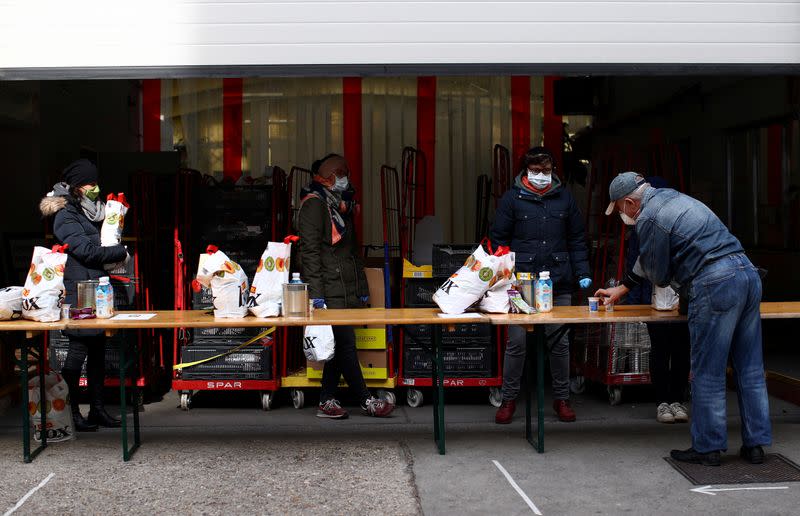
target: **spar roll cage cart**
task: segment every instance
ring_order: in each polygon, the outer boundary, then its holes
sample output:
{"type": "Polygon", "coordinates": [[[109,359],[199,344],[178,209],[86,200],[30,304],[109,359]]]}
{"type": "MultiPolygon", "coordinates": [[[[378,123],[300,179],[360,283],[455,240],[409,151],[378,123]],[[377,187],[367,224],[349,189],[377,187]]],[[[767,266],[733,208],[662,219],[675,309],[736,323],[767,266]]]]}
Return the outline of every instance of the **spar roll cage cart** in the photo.
{"type": "MultiPolygon", "coordinates": [[[[175,193],[174,258],[175,295],[174,310],[191,310],[192,291],[190,286],[201,250],[187,251],[186,242],[197,242],[205,236],[193,234],[196,211],[194,205],[198,191],[202,188],[212,189],[217,188],[215,179],[191,169],[181,169],[177,175],[175,193]]],[[[260,393],[261,408],[266,411],[271,410],[274,404],[275,394],[281,386],[277,368],[279,343],[285,330],[279,327],[272,338],[269,368],[271,372],[269,379],[238,379],[234,378],[218,379],[184,379],[176,369],[172,374],[172,389],[177,390],[180,396],[180,408],[189,411],[193,394],[199,391],[256,391],[260,393]]],[[[287,180],[285,172],[277,165],[273,169],[272,184],[232,186],[234,192],[238,189],[246,191],[250,188],[268,188],[267,196],[270,200],[270,231],[264,238],[263,247],[265,248],[268,240],[282,240],[286,230],[288,207],[286,200],[287,180]]],[[[176,328],[173,332],[173,364],[180,363],[182,347],[189,343],[191,333],[185,328],[176,328]]],[[[261,252],[253,258],[257,261],[261,252]]],[[[265,327],[270,324],[265,320],[265,327]]]]}
{"type": "MultiPolygon", "coordinates": [[[[388,165],[381,167],[382,215],[384,242],[384,263],[386,306],[391,307],[390,270],[391,259],[398,253],[403,262],[413,263],[416,224],[423,218],[426,193],[427,162],[424,153],[412,147],[405,147],[402,152],[401,167],[400,171],[388,165]]],[[[489,400],[492,405],[499,406],[501,402],[500,389],[502,382],[502,349],[500,335],[505,332],[500,327],[489,331],[497,331],[496,350],[496,374],[492,376],[446,376],[441,346],[433,346],[440,351],[436,356],[432,353],[431,342],[442,342],[442,328],[437,325],[430,330],[434,333],[427,337],[421,337],[405,327],[387,328],[387,334],[397,337],[398,346],[397,360],[398,366],[397,385],[406,387],[406,403],[412,407],[422,406],[424,399],[422,388],[431,388],[434,396],[434,410],[438,405],[438,388],[430,374],[409,373],[405,361],[406,347],[410,344],[423,348],[431,358],[431,367],[443,387],[474,387],[489,388],[489,400]]],[[[433,278],[432,271],[406,271],[406,266],[400,284],[400,302],[402,307],[424,305],[407,302],[409,281],[427,280],[431,290],[435,290],[434,282],[444,278],[433,278]]],[[[459,331],[460,327],[468,328],[475,325],[466,324],[449,327],[448,331],[459,331]]]]}
{"type": "MultiPolygon", "coordinates": [[[[594,283],[598,287],[606,284],[612,269],[616,272],[615,278],[622,278],[625,271],[626,227],[616,216],[604,216],[603,209],[609,202],[607,186],[615,174],[622,170],[637,170],[645,176],[657,175],[666,179],[681,191],[685,191],[684,158],[679,144],[656,143],[638,150],[631,146],[610,148],[596,157],[596,173],[589,174],[588,192],[585,219],[588,233],[592,215],[593,199],[596,195],[599,202],[596,215],[597,238],[592,240],[594,283]],[[616,265],[612,254],[617,245],[616,265]],[[618,235],[617,242],[613,237],[614,233],[618,235]]],[[[614,323],[601,325],[586,325],[576,328],[576,340],[584,346],[573,354],[573,376],[570,386],[571,391],[580,394],[586,389],[585,381],[591,381],[605,386],[610,405],[621,404],[623,387],[650,384],[652,379],[649,370],[649,338],[645,323],[614,323]]]]}
{"type": "MultiPolygon", "coordinates": [[[[309,378],[306,369],[306,358],[299,344],[302,340],[302,328],[285,328],[281,336],[281,350],[280,377],[281,387],[289,389],[289,394],[293,407],[297,409],[304,408],[306,401],[306,391],[310,389],[318,389],[321,385],[321,380],[316,378],[309,378]]],[[[287,182],[287,194],[285,198],[289,216],[288,225],[296,229],[296,222],[301,202],[301,193],[304,187],[309,184],[313,176],[311,170],[299,166],[295,166],[290,169],[287,182]]],[[[387,379],[364,378],[368,388],[376,390],[376,395],[392,403],[396,403],[396,397],[393,390],[396,384],[394,356],[390,330],[387,326],[386,351],[388,355],[387,362],[387,379]]],[[[339,386],[347,386],[342,380],[339,386]]]]}

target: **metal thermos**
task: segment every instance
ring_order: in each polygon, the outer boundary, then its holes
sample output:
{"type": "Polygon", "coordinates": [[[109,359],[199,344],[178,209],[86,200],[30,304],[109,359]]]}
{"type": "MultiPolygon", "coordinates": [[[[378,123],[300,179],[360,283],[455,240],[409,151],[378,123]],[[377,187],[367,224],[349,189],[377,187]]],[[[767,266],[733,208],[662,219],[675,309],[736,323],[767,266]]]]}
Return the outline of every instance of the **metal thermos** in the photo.
{"type": "Polygon", "coordinates": [[[309,317],[309,295],[307,283],[288,283],[283,285],[283,297],[282,302],[283,316],[288,317],[309,317]]]}
{"type": "Polygon", "coordinates": [[[96,288],[99,284],[99,280],[86,280],[77,282],[77,304],[72,308],[81,309],[90,308],[94,311],[96,308],[96,288]]]}

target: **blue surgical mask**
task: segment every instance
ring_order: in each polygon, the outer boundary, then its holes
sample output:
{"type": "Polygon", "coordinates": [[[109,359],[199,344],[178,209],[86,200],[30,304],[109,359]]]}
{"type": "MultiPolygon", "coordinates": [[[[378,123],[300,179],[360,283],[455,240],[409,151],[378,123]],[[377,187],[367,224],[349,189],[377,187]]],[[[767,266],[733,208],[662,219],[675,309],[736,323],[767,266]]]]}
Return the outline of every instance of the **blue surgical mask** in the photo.
{"type": "Polygon", "coordinates": [[[342,192],[346,191],[349,186],[349,181],[347,176],[342,177],[337,177],[334,184],[332,188],[333,191],[342,192]]]}
{"type": "Polygon", "coordinates": [[[552,180],[551,174],[537,173],[531,172],[533,171],[528,171],[527,175],[528,179],[532,184],[538,188],[544,188],[550,185],[552,180]]]}

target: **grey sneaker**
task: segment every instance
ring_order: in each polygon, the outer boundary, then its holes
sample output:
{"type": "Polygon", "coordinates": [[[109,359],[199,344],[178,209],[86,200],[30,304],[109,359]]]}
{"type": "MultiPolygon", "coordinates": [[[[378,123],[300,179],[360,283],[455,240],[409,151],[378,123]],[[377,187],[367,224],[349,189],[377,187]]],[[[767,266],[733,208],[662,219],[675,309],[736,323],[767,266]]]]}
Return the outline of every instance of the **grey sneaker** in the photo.
{"type": "Polygon", "coordinates": [[[671,424],[675,422],[675,418],[670,405],[666,403],[661,403],[657,408],[657,422],[671,424]]]}
{"type": "Polygon", "coordinates": [[[672,412],[675,422],[683,423],[688,422],[689,418],[688,411],[681,403],[676,402],[669,405],[672,412]]]}

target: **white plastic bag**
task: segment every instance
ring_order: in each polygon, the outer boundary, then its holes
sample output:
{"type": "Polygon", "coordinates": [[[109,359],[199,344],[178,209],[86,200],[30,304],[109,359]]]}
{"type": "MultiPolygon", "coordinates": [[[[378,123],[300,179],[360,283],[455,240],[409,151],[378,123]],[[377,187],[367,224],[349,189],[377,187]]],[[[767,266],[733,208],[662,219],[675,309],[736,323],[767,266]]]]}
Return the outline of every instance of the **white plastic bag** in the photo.
{"type": "Polygon", "coordinates": [[[196,279],[201,285],[211,289],[214,307],[214,317],[219,318],[244,318],[247,314],[248,278],[239,265],[231,260],[214,246],[208,246],[207,253],[200,257],[196,279]]]}
{"type": "Polygon", "coordinates": [[[22,294],[23,298],[22,314],[24,318],[42,322],[53,322],[61,319],[61,306],[65,297],[64,280],[64,274],[67,257],[65,253],[67,246],[63,246],[54,246],[52,250],[42,247],[35,247],[30,268],[22,294]]]}
{"type": "Polygon", "coordinates": [[[497,272],[493,280],[494,284],[487,291],[481,299],[479,307],[482,312],[491,313],[507,313],[511,310],[508,292],[512,285],[512,281],[514,277],[515,259],[515,254],[512,252],[508,252],[499,256],[500,262],[497,272]]]}
{"type": "Polygon", "coordinates": [[[24,289],[23,287],[13,286],[0,289],[0,320],[12,320],[19,319],[22,315],[22,307],[23,297],[22,293],[24,289]]]}
{"type": "Polygon", "coordinates": [[[318,326],[306,326],[304,332],[303,347],[306,358],[310,361],[325,362],[329,361],[334,356],[335,346],[335,342],[332,327],[329,325],[318,326]]]}
{"type": "Polygon", "coordinates": [[[249,310],[255,317],[274,317],[280,315],[280,306],[282,295],[283,284],[288,283],[290,266],[291,243],[269,242],[260,259],[250,290],[248,305],[249,310]]]}
{"type": "Polygon", "coordinates": [[[677,309],[679,304],[679,295],[670,286],[664,287],[659,287],[654,285],[651,299],[652,307],[657,310],[662,311],[671,311],[677,309]]]}
{"type": "Polygon", "coordinates": [[[501,262],[500,257],[487,254],[482,246],[478,246],[462,267],[442,284],[433,296],[433,300],[443,312],[453,314],[462,313],[472,305],[476,303],[491,286],[501,262]]]}
{"type": "Polygon", "coordinates": [[[121,244],[125,217],[129,209],[129,205],[125,197],[124,193],[119,193],[116,197],[113,193],[108,195],[105,207],[105,219],[101,229],[101,245],[105,247],[117,245],[121,244]]]}
{"type": "MultiPolygon", "coordinates": [[[[52,371],[45,375],[45,397],[44,407],[46,418],[46,433],[48,442],[59,442],[74,439],[75,436],[71,412],[68,386],[61,375],[52,371]]],[[[28,382],[30,424],[33,431],[33,436],[36,441],[41,441],[42,430],[41,423],[41,412],[43,407],[40,397],[40,385],[39,376],[37,375],[28,382]]]]}

